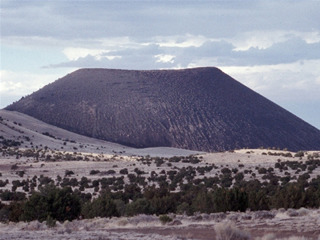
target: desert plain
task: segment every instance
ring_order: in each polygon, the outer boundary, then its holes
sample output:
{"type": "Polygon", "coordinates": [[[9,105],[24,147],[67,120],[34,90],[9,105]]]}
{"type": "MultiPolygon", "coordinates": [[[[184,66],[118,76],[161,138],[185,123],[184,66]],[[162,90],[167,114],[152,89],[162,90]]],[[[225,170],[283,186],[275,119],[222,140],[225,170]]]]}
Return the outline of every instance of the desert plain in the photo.
{"type": "MultiPolygon", "coordinates": [[[[209,153],[170,148],[154,148],[136,149],[104,141],[86,137],[49,125],[20,113],[1,110],[0,135],[4,139],[20,142],[20,146],[13,146],[2,150],[0,157],[0,166],[1,180],[8,183],[0,188],[1,191],[11,191],[15,181],[29,180],[36,176],[39,185],[40,177],[54,180],[54,184],[59,184],[62,178],[76,179],[80,181],[84,176],[90,183],[101,178],[122,178],[124,184],[130,183],[129,174],[137,174],[148,179],[152,174],[159,176],[168,172],[190,167],[192,168],[214,166],[207,171],[196,171],[194,179],[201,183],[201,179],[219,176],[223,168],[234,169],[233,176],[238,172],[244,172],[243,180],[253,180],[266,181],[264,169],[271,171],[276,176],[283,178],[287,176],[296,176],[296,180],[304,172],[288,167],[284,170],[276,167],[276,164],[295,161],[302,164],[308,161],[312,155],[317,159],[320,153],[317,149],[303,152],[303,156],[298,156],[296,152],[291,152],[286,149],[269,148],[249,149],[237,149],[230,151],[209,153]],[[175,157],[183,159],[194,155],[199,161],[194,163],[187,161],[174,161],[175,157]],[[26,153],[30,150],[39,153],[39,157],[29,157],[26,153]],[[123,173],[122,169],[127,169],[127,173],[123,173]],[[158,162],[159,157],[164,161],[158,162]]],[[[320,239],[320,209],[303,209],[281,208],[268,211],[252,211],[248,209],[244,212],[225,212],[208,214],[197,212],[190,216],[186,214],[168,214],[172,221],[164,223],[159,220],[159,216],[142,214],[130,217],[126,216],[108,218],[78,219],[71,221],[59,222],[53,227],[48,227],[45,222],[32,221],[28,222],[6,222],[0,224],[0,239],[218,239],[217,230],[218,226],[231,226],[251,235],[251,239],[320,239]]],[[[320,166],[316,165],[309,173],[308,182],[320,176],[320,166]]],[[[94,198],[98,196],[98,189],[93,186],[83,189],[83,193],[91,193],[94,198]]],[[[26,191],[21,185],[14,190],[18,192],[24,192],[28,195],[32,191],[26,191]]],[[[147,185],[158,184],[148,180],[147,185]]],[[[0,201],[6,205],[10,202],[0,201]]]]}

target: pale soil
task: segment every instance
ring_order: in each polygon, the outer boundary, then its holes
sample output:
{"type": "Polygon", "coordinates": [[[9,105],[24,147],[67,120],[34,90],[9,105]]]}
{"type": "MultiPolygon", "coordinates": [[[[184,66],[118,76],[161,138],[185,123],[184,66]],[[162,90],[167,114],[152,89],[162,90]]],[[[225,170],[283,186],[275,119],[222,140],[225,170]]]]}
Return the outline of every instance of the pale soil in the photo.
{"type": "Polygon", "coordinates": [[[117,218],[107,219],[103,218],[80,220],[76,220],[72,222],[58,223],[56,227],[50,229],[43,223],[34,222],[28,223],[20,223],[0,224],[0,239],[86,239],[178,239],[199,239],[204,240],[211,239],[215,239],[215,233],[214,226],[219,223],[227,224],[231,222],[239,229],[250,232],[252,239],[257,239],[273,232],[274,238],[267,239],[276,239],[287,238],[293,236],[298,237],[304,237],[308,239],[319,239],[320,231],[320,210],[313,210],[301,209],[297,211],[299,215],[295,217],[290,217],[290,211],[272,211],[276,215],[272,218],[261,218],[264,212],[255,212],[239,213],[231,212],[224,215],[224,219],[217,219],[216,214],[204,214],[190,217],[178,215],[176,216],[172,215],[173,219],[181,221],[181,225],[174,226],[162,225],[156,216],[151,216],[141,215],[131,218],[117,218]],[[251,219],[247,218],[251,215],[251,219]]]}

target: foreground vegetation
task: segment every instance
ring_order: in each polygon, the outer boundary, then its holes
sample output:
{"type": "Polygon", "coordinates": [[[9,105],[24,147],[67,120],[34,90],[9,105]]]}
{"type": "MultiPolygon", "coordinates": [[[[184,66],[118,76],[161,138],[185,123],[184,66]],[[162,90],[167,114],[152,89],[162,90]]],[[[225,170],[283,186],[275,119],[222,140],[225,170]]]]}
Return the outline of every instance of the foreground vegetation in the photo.
{"type": "Polygon", "coordinates": [[[196,212],[207,213],[234,211],[244,211],[249,208],[252,210],[269,210],[275,208],[316,208],[320,207],[320,176],[308,183],[305,179],[300,179],[296,182],[292,183],[287,183],[281,186],[272,181],[266,184],[263,184],[256,180],[246,181],[238,181],[232,188],[228,188],[213,186],[209,191],[205,184],[196,185],[191,182],[184,184],[180,182],[180,192],[174,192],[170,191],[170,186],[164,182],[158,187],[152,186],[145,187],[143,191],[137,183],[126,184],[123,190],[113,191],[108,187],[104,188],[94,199],[90,193],[83,193],[77,189],[72,190],[71,186],[58,187],[51,183],[41,186],[38,191],[32,191],[29,197],[20,192],[2,191],[1,195],[1,199],[11,199],[10,204],[0,204],[0,220],[4,222],[30,221],[37,220],[41,222],[47,221],[47,224],[53,224],[56,220],[61,222],[81,218],[107,217],[120,216],[133,216],[139,214],[151,214],[162,215],[170,213],[175,213],[191,215],[196,212]]]}
{"type": "MultiPolygon", "coordinates": [[[[262,155],[282,156],[293,160],[287,161],[277,161],[273,167],[265,167],[257,166],[251,169],[246,169],[242,163],[232,167],[225,165],[218,166],[214,164],[202,163],[202,157],[193,156],[164,158],[147,156],[138,158],[127,168],[120,168],[116,165],[106,171],[99,169],[88,171],[86,176],[77,178],[72,170],[65,170],[64,176],[58,176],[54,179],[43,175],[22,179],[27,170],[20,170],[19,165],[15,164],[11,166],[11,174],[24,180],[11,180],[11,190],[0,190],[0,222],[7,222],[30,221],[37,220],[41,222],[45,221],[49,226],[53,226],[55,222],[82,218],[132,216],[140,214],[159,215],[163,222],[170,221],[166,214],[172,213],[192,215],[197,212],[204,213],[212,213],[232,211],[239,211],[243,212],[249,209],[253,211],[286,208],[320,208],[320,175],[311,179],[314,170],[320,167],[320,154],[309,155],[303,162],[304,152],[298,152],[294,156],[290,153],[278,153],[267,150],[262,155]],[[137,166],[149,166],[151,171],[147,173],[145,169],[137,166]],[[206,174],[217,170],[215,174],[206,174]]],[[[2,139],[1,156],[18,159],[23,158],[33,158],[34,162],[42,161],[41,168],[45,162],[66,161],[100,161],[107,162],[111,159],[105,159],[103,155],[94,157],[75,152],[74,153],[54,151],[47,148],[19,149],[16,142],[2,139]]],[[[8,179],[0,179],[0,188],[6,187],[9,183],[8,179]]]]}

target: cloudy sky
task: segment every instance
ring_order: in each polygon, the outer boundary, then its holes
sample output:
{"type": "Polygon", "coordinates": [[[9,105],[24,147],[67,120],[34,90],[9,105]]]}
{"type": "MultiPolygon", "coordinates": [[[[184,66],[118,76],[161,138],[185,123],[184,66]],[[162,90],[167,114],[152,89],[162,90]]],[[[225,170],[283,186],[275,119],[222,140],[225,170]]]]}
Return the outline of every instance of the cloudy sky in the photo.
{"type": "Polygon", "coordinates": [[[9,1],[1,0],[1,36],[0,109],[50,83],[79,68],[159,69],[170,68],[187,68],[203,66],[215,66],[242,83],[316,127],[320,129],[320,0],[308,1],[261,1],[191,1],[175,0],[149,1],[143,0],[119,1],[70,1],[66,0],[54,1],[9,1]]]}

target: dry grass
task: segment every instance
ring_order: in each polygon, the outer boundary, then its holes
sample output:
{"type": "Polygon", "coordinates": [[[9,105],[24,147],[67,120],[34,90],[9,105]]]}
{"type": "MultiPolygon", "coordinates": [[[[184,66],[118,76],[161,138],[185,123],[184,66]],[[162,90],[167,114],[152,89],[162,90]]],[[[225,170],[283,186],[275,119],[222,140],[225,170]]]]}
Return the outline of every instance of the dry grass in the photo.
{"type": "Polygon", "coordinates": [[[224,224],[226,223],[219,223],[214,226],[214,229],[216,233],[216,240],[249,240],[251,239],[251,235],[249,232],[242,230],[239,229],[232,224],[230,223],[224,224]]]}

